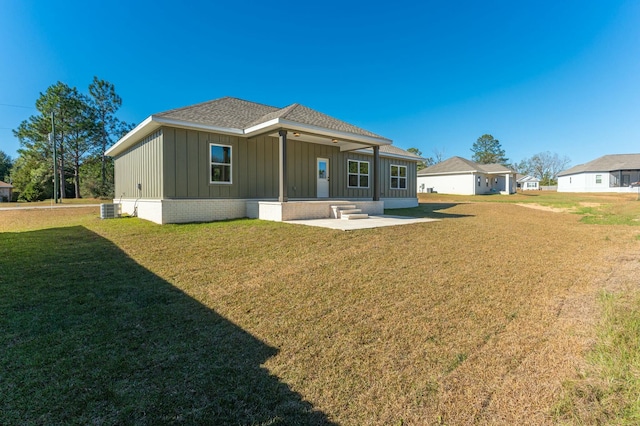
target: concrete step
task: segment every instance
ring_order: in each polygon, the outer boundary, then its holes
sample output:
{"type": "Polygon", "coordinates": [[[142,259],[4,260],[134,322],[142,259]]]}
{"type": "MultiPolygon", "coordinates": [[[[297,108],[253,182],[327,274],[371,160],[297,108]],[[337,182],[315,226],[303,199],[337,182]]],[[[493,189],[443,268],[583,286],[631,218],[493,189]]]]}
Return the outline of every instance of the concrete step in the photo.
{"type": "Polygon", "coordinates": [[[343,214],[341,215],[341,219],[345,220],[364,219],[370,218],[369,217],[367,213],[366,213],[351,213],[347,214],[343,214]]]}
{"type": "Polygon", "coordinates": [[[361,213],[362,211],[361,209],[353,208],[349,209],[339,210],[339,211],[341,215],[348,214],[361,213]]]}
{"type": "Polygon", "coordinates": [[[356,209],[356,205],[354,204],[342,204],[340,205],[331,205],[331,217],[337,219],[341,218],[341,216],[343,212],[352,210],[356,209]]]}

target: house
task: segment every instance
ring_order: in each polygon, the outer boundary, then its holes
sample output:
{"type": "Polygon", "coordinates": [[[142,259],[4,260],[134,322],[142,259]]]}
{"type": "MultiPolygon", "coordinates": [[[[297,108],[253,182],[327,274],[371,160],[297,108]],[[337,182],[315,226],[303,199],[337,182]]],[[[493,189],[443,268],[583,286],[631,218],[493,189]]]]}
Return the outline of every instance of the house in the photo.
{"type": "Polygon", "coordinates": [[[522,176],[518,175],[517,178],[517,187],[524,191],[527,190],[541,190],[540,183],[540,179],[529,175],[522,176]]]}
{"type": "Polygon", "coordinates": [[[13,186],[10,184],[0,181],[0,202],[7,202],[12,200],[12,194],[13,186]]]}
{"type": "Polygon", "coordinates": [[[605,155],[587,163],[575,166],[558,174],[558,192],[637,192],[640,185],[640,154],[615,154],[613,155],[605,155]]]}
{"type": "Polygon", "coordinates": [[[511,194],[516,192],[516,172],[500,164],[479,164],[460,157],[454,156],[444,161],[421,170],[417,174],[418,192],[434,192],[450,194],[473,195],[495,193],[511,194]]]}
{"type": "Polygon", "coordinates": [[[417,164],[422,158],[392,145],[391,140],[299,104],[279,108],[230,97],[215,100],[151,115],[107,150],[106,155],[113,157],[115,164],[115,202],[121,203],[122,212],[136,215],[157,223],[175,223],[220,220],[245,217],[280,221],[331,217],[335,205],[353,206],[368,214],[382,214],[385,208],[417,207],[416,180],[417,164]]]}

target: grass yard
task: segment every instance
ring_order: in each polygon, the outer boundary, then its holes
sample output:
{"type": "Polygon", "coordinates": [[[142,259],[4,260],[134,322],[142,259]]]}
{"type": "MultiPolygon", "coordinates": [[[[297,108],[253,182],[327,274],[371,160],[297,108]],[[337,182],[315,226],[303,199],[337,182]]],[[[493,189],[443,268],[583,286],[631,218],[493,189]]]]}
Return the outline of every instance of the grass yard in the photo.
{"type": "Polygon", "coordinates": [[[348,232],[253,220],[159,226],[134,218],[100,221],[97,207],[51,210],[0,211],[0,364],[0,424],[339,424],[344,425],[417,424],[536,424],[635,423],[639,416],[637,326],[640,316],[637,279],[640,274],[640,227],[640,202],[625,196],[549,194],[532,195],[460,197],[424,193],[420,207],[393,213],[441,218],[438,222],[348,232]]]}

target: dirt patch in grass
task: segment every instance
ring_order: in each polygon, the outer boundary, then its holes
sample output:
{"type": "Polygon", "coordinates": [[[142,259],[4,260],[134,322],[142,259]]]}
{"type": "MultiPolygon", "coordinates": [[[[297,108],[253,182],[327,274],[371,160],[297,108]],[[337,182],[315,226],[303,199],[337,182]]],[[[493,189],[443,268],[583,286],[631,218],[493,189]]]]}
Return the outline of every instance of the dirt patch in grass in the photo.
{"type": "MultiPolygon", "coordinates": [[[[16,216],[0,211],[0,231],[79,224],[112,243],[130,259],[275,351],[261,366],[330,421],[345,425],[412,424],[553,424],[556,420],[553,409],[563,393],[563,383],[585,370],[585,355],[595,342],[599,314],[598,295],[619,263],[620,255],[637,247],[638,241],[632,227],[583,224],[578,216],[533,209],[524,212],[519,206],[442,197],[423,212],[442,215],[439,222],[347,232],[251,220],[209,224],[157,226],[137,219],[101,220],[86,212],[65,212],[29,219],[36,211],[16,216]]],[[[196,410],[204,401],[179,395],[196,410]]]]}
{"type": "Polygon", "coordinates": [[[549,206],[542,205],[534,203],[516,203],[516,205],[527,208],[546,211],[558,213],[561,213],[570,211],[572,209],[566,208],[561,208],[549,206]]]}

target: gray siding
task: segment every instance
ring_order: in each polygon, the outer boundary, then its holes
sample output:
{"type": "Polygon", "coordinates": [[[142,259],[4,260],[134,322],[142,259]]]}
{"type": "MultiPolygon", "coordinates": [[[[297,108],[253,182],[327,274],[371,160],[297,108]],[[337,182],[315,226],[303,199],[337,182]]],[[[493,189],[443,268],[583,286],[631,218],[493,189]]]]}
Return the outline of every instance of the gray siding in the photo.
{"type": "MultiPolygon", "coordinates": [[[[189,198],[194,199],[243,198],[274,199],[278,197],[278,138],[267,136],[249,138],[168,127],[163,127],[126,152],[116,158],[116,199],[123,193],[125,197],[164,198],[172,199],[189,198]],[[209,143],[232,146],[232,184],[210,183],[209,143]],[[136,189],[137,182],[143,184],[141,192],[136,189]]],[[[355,152],[340,152],[339,147],[334,145],[320,145],[289,139],[287,146],[288,196],[292,199],[316,199],[316,162],[319,157],[329,159],[330,198],[373,198],[373,156],[355,152]],[[347,188],[347,163],[348,159],[370,162],[369,188],[347,188]]],[[[381,196],[387,198],[401,198],[416,197],[416,164],[412,162],[380,157],[380,180],[381,196]],[[407,166],[407,190],[392,190],[390,172],[392,164],[407,166]]]]}
{"type": "Polygon", "coordinates": [[[174,128],[163,128],[165,153],[164,160],[164,197],[172,198],[276,198],[278,194],[278,139],[265,136],[250,139],[234,136],[174,128]],[[231,146],[232,152],[232,183],[210,183],[210,168],[209,147],[210,143],[231,146]]]}
{"type": "Polygon", "coordinates": [[[140,142],[114,159],[115,175],[115,197],[117,201],[120,197],[131,198],[137,198],[158,199],[162,198],[162,189],[163,153],[162,144],[163,136],[162,131],[158,130],[145,138],[140,142]],[[136,187],[141,184],[141,191],[136,187]]]}
{"type": "Polygon", "coordinates": [[[287,145],[287,164],[288,180],[289,184],[288,193],[289,198],[316,198],[317,190],[316,170],[318,158],[324,158],[329,160],[329,191],[330,197],[336,197],[339,190],[339,173],[340,153],[339,148],[336,146],[313,144],[289,139],[287,145]]]}
{"type": "Polygon", "coordinates": [[[417,192],[416,163],[408,161],[397,159],[382,157],[380,163],[381,168],[380,172],[381,186],[381,197],[390,198],[412,198],[417,196],[417,192]],[[407,189],[391,189],[391,165],[407,166],[407,189]]]}

